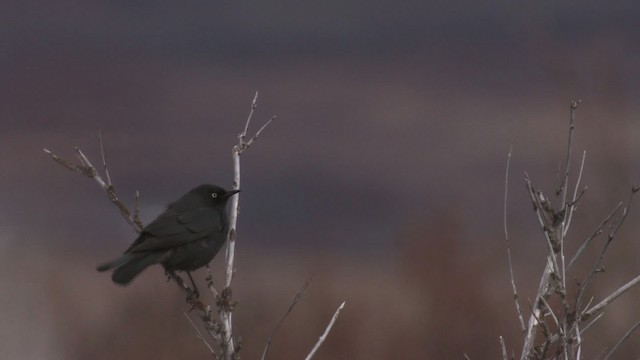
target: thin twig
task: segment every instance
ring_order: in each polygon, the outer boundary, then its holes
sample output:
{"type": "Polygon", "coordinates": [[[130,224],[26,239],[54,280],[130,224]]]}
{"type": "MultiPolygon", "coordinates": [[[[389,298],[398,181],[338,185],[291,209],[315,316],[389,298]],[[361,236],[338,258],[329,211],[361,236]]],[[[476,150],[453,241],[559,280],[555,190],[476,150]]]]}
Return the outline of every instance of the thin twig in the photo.
{"type": "Polygon", "coordinates": [[[216,359],[218,359],[218,357],[212,346],[206,341],[202,335],[202,334],[198,328],[194,323],[190,317],[186,312],[182,312],[187,319],[196,333],[197,338],[199,338],[209,349],[216,359]]]}
{"type": "Polygon", "coordinates": [[[556,325],[556,326],[560,327],[560,322],[549,304],[545,298],[543,297],[544,298],[540,298],[540,299],[544,304],[548,312],[552,317],[556,325]]]}
{"type": "Polygon", "coordinates": [[[573,135],[575,127],[575,114],[579,104],[580,104],[581,100],[573,100],[570,105],[570,124],[565,165],[564,177],[558,192],[562,194],[561,199],[561,203],[559,208],[564,208],[566,204],[568,181],[570,169],[570,165],[573,135]]]}
{"type": "Polygon", "coordinates": [[[567,272],[571,268],[591,242],[594,238],[602,234],[604,227],[610,222],[613,217],[622,206],[624,202],[619,202],[617,205],[609,214],[596,228],[590,236],[584,241],[571,260],[567,268],[567,272]]]}
{"type": "Polygon", "coordinates": [[[140,208],[139,204],[140,196],[140,192],[136,189],[134,204],[134,209],[133,220],[138,226],[142,228],[142,222],[140,218],[140,208]]]}
{"type": "Polygon", "coordinates": [[[299,301],[301,300],[304,293],[309,285],[311,281],[313,276],[311,276],[305,283],[299,292],[297,293],[289,307],[285,313],[281,318],[274,328],[272,332],[268,338],[262,355],[261,360],[265,360],[267,355],[268,350],[272,341],[273,336],[274,336],[281,325],[299,301]]]}
{"type": "Polygon", "coordinates": [[[501,335],[499,338],[499,339],[501,347],[503,360],[508,360],[508,356],[504,339],[501,335]]]}
{"type": "Polygon", "coordinates": [[[257,140],[260,135],[264,129],[272,123],[276,118],[276,116],[272,116],[255,134],[254,136],[249,139],[246,143],[246,145],[245,149],[249,147],[255,140],[257,140]]]}
{"type": "Polygon", "coordinates": [[[595,305],[588,310],[583,313],[581,317],[583,321],[589,318],[589,317],[598,312],[634,286],[640,283],[640,274],[624,285],[619,288],[604,299],[599,303],[595,305]]]}
{"type": "Polygon", "coordinates": [[[524,335],[525,330],[525,326],[523,316],[521,311],[519,302],[518,297],[517,289],[513,272],[512,260],[511,253],[511,244],[508,233],[507,218],[508,189],[509,179],[509,172],[511,156],[512,156],[513,145],[511,145],[507,156],[507,160],[505,174],[504,204],[503,221],[506,245],[507,249],[507,255],[509,270],[510,279],[512,287],[514,301],[518,317],[521,327],[521,331],[524,335]]]}
{"type": "Polygon", "coordinates": [[[241,136],[246,136],[250,123],[251,120],[254,112],[257,107],[258,91],[256,91],[253,99],[251,105],[250,111],[247,118],[243,132],[242,131],[241,136]]]}
{"type": "Polygon", "coordinates": [[[570,204],[570,210],[568,216],[566,213],[567,219],[565,223],[564,223],[562,236],[564,237],[568,231],[570,227],[571,222],[573,215],[577,208],[577,203],[579,199],[586,190],[586,188],[579,193],[578,193],[581,180],[583,174],[584,166],[586,158],[586,151],[583,151],[583,154],[580,168],[574,191],[573,197],[570,204]]]}
{"type": "Polygon", "coordinates": [[[604,312],[603,312],[599,314],[583,327],[582,331],[582,335],[583,334],[588,330],[599,320],[604,316],[604,312]]]}
{"type": "Polygon", "coordinates": [[[607,354],[604,358],[603,360],[606,360],[610,358],[618,349],[630,336],[639,326],[640,328],[640,321],[639,321],[633,325],[623,336],[616,344],[607,354]]]}
{"type": "Polygon", "coordinates": [[[106,154],[102,139],[102,137],[100,127],[98,127],[97,130],[98,141],[99,143],[101,154],[103,165],[104,172],[107,179],[107,184],[112,186],[112,182],[109,173],[106,158],[106,154]]]}
{"type": "Polygon", "coordinates": [[[600,270],[604,261],[604,257],[618,230],[628,216],[630,207],[634,196],[639,189],[632,187],[627,206],[623,210],[622,214],[619,220],[612,226],[612,230],[609,232],[608,237],[597,259],[594,263],[590,272],[582,283],[577,296],[576,297],[574,309],[579,309],[581,306],[583,297],[586,291],[594,277],[600,270]]]}
{"type": "Polygon", "coordinates": [[[326,328],[324,332],[319,338],[317,342],[305,359],[306,360],[310,360],[325,340],[330,331],[334,324],[340,312],[344,307],[346,302],[344,300],[342,303],[337,309],[326,328]]]}

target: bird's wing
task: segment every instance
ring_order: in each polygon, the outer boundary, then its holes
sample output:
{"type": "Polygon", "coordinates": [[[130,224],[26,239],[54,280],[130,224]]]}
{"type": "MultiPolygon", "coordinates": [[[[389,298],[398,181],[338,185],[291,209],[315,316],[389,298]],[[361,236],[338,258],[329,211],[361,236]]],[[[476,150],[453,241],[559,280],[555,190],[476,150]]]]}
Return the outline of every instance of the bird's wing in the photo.
{"type": "Polygon", "coordinates": [[[169,209],[161,214],[155,220],[145,227],[139,237],[126,252],[134,252],[156,250],[163,250],[186,244],[209,236],[216,232],[222,232],[224,228],[223,220],[219,210],[212,208],[198,208],[184,212],[177,212],[169,209]]]}

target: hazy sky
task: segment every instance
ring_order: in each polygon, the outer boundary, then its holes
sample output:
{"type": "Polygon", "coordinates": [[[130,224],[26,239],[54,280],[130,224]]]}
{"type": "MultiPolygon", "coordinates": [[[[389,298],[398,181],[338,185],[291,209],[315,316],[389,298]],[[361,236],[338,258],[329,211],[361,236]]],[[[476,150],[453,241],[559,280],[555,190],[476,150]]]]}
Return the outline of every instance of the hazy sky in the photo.
{"type": "MultiPolygon", "coordinates": [[[[94,184],[54,165],[40,150],[44,146],[70,159],[77,144],[98,162],[95,126],[103,128],[112,174],[123,197],[130,202],[136,189],[142,192],[143,217],[150,219],[168,202],[198,183],[211,182],[231,186],[230,150],[246,116],[253,92],[262,92],[254,126],[277,114],[278,119],[244,158],[242,230],[259,246],[266,243],[294,247],[311,245],[330,251],[341,248],[377,251],[395,240],[409,227],[444,211],[457,213],[463,226],[490,236],[499,228],[504,156],[513,141],[515,165],[554,172],[564,144],[569,100],[583,98],[578,144],[623,160],[615,169],[627,185],[635,171],[624,164],[637,157],[635,136],[640,74],[637,17],[640,6],[630,1],[601,6],[596,2],[520,2],[380,1],[303,3],[292,1],[257,3],[202,1],[179,3],[165,1],[15,2],[1,5],[0,140],[3,191],[0,195],[3,232],[41,242],[44,236],[58,236],[63,243],[93,243],[95,238],[117,242],[116,248],[128,242],[131,235],[94,184]]],[[[543,178],[552,185],[553,175],[543,178]]]]}

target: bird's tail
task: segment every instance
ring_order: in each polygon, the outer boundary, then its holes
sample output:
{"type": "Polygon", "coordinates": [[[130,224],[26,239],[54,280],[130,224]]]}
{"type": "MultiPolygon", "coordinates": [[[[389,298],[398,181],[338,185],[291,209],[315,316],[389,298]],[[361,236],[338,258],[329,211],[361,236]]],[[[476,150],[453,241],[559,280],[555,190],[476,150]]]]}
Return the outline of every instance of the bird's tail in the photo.
{"type": "Polygon", "coordinates": [[[122,285],[127,285],[140,273],[149,266],[158,263],[165,254],[162,252],[152,252],[148,253],[126,253],[119,257],[109,262],[97,266],[97,271],[104,271],[112,269],[115,269],[112,275],[113,282],[122,285]]]}

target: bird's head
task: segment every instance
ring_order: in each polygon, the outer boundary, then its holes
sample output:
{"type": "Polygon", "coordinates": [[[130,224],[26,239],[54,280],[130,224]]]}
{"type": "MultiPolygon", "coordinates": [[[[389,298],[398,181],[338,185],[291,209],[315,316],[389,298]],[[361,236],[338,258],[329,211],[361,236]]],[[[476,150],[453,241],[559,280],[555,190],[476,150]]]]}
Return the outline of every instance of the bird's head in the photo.
{"type": "Polygon", "coordinates": [[[230,197],[237,193],[241,190],[226,190],[218,186],[209,184],[203,184],[191,190],[188,195],[193,196],[207,205],[216,207],[225,205],[230,197]]]}

